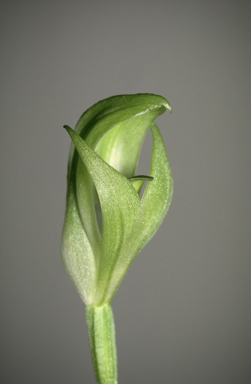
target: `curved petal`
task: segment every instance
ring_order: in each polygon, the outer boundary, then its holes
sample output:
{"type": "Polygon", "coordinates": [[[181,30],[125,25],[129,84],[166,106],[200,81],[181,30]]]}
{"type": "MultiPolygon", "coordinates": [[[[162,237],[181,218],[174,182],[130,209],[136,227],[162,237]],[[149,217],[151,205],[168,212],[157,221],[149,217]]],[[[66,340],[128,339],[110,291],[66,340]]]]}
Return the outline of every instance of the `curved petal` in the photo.
{"type": "Polygon", "coordinates": [[[141,221],[141,227],[139,231],[141,235],[138,239],[139,240],[139,244],[137,252],[139,252],[144,246],[154,235],[161,224],[169,208],[172,199],[173,191],[173,182],[172,175],[167,155],[162,137],[158,128],[154,123],[151,128],[153,139],[153,148],[151,162],[150,176],[153,177],[153,181],[147,184],[146,188],[141,201],[142,212],[141,221]]]}
{"type": "Polygon", "coordinates": [[[61,244],[61,250],[62,258],[65,268],[70,276],[78,291],[82,299],[87,305],[92,303],[93,299],[93,292],[95,292],[97,276],[97,271],[93,251],[87,236],[79,213],[75,196],[71,187],[68,192],[67,206],[61,244]]]}
{"type": "Polygon", "coordinates": [[[110,288],[107,294],[107,300],[111,300],[124,276],[132,262],[137,255],[146,244],[153,236],[161,224],[167,212],[171,202],[173,190],[173,183],[172,176],[167,156],[162,137],[155,123],[151,128],[153,137],[153,148],[151,162],[151,168],[150,175],[154,179],[150,182],[147,185],[140,203],[141,206],[140,221],[124,252],[117,261],[113,276],[110,283],[110,288]]]}
{"type": "Polygon", "coordinates": [[[114,169],[101,159],[85,142],[75,131],[68,127],[66,128],[74,143],[78,152],[92,179],[98,194],[101,206],[103,222],[102,245],[102,251],[99,263],[98,269],[97,290],[93,304],[97,305],[105,301],[107,292],[109,288],[114,269],[121,254],[123,254],[134,233],[139,221],[140,213],[140,200],[137,192],[129,180],[114,169]]]}
{"type": "Polygon", "coordinates": [[[110,165],[129,179],[135,175],[142,146],[144,139],[149,128],[153,122],[163,111],[159,108],[157,109],[131,118],[118,124],[106,133],[99,142],[96,148],[96,152],[110,165]]]}
{"type": "Polygon", "coordinates": [[[151,94],[136,94],[134,95],[120,95],[111,97],[100,101],[87,110],[80,118],[76,126],[75,130],[86,142],[94,150],[98,142],[104,135],[106,132],[119,123],[140,115],[159,110],[159,115],[168,109],[171,113],[171,108],[169,102],[162,96],[151,94]]]}

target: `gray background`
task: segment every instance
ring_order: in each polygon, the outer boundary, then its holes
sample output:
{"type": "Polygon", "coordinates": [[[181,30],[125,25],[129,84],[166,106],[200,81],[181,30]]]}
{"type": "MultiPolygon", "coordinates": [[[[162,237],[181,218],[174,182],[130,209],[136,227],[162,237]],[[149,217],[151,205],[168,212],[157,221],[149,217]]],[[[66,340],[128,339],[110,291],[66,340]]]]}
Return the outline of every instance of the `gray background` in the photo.
{"type": "MultiPolygon", "coordinates": [[[[96,1],[15,1],[1,3],[1,248],[1,359],[0,382],[4,384],[95,383],[90,358],[84,307],[62,265],[60,257],[60,239],[65,207],[67,158],[70,142],[62,124],[74,125],[83,111],[99,100],[116,94],[150,92],[166,96],[173,108],[173,115],[165,114],[157,121],[165,141],[174,179],[174,198],[169,212],[160,230],[135,261],[113,301],[116,324],[120,384],[158,383],[181,384],[249,384],[251,380],[251,315],[250,304],[251,282],[250,234],[251,220],[250,188],[251,142],[250,94],[251,86],[250,21],[251,3],[247,1],[96,1]]],[[[150,135],[143,150],[140,169],[147,173],[151,143],[150,135]]]]}

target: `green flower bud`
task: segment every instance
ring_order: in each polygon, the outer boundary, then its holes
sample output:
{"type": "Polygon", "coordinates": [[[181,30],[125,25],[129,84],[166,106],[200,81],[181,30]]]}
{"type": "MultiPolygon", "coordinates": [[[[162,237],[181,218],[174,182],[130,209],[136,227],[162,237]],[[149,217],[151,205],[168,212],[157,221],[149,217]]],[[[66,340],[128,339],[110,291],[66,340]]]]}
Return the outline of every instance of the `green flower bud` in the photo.
{"type": "Polygon", "coordinates": [[[173,186],[168,160],[162,139],[154,120],[166,110],[172,111],[167,100],[160,96],[149,94],[137,94],[116,96],[100,101],[85,112],[78,121],[75,132],[67,126],[65,127],[74,143],[71,148],[68,169],[68,188],[66,213],[62,239],[62,256],[65,267],[76,287],[83,301],[88,305],[99,305],[110,302],[130,265],[135,257],[154,234],[163,220],[171,201],[173,186]],[[143,141],[150,126],[153,138],[150,177],[135,177],[139,157],[143,141]],[[139,192],[145,180],[149,181],[140,201],[139,192]],[[102,214],[102,231],[97,220],[102,214]]]}
{"type": "Polygon", "coordinates": [[[89,337],[95,374],[98,384],[117,384],[117,366],[114,323],[110,302],[133,260],[158,229],[166,214],[172,198],[173,184],[167,156],[162,138],[158,129],[154,122],[156,118],[167,110],[171,113],[171,108],[167,100],[160,96],[149,94],[115,96],[101,101],[90,108],[79,118],[75,131],[65,126],[72,140],[68,168],[68,180],[67,205],[62,238],[62,257],[65,267],[85,304],[89,337]],[[135,175],[141,149],[146,133],[150,127],[153,139],[153,147],[151,157],[150,176],[135,175]],[[140,191],[145,181],[147,185],[140,200],[140,191]]]}

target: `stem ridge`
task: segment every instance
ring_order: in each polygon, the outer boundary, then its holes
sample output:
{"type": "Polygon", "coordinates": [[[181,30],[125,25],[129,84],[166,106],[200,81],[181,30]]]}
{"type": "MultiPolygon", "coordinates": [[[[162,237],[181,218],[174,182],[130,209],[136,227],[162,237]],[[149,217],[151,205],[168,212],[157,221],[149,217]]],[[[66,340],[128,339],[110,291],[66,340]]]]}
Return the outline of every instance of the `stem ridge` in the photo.
{"type": "Polygon", "coordinates": [[[106,303],[101,306],[86,306],[86,317],[93,365],[96,379],[99,384],[118,384],[117,365],[117,359],[115,335],[115,329],[112,309],[110,303],[106,303]]]}

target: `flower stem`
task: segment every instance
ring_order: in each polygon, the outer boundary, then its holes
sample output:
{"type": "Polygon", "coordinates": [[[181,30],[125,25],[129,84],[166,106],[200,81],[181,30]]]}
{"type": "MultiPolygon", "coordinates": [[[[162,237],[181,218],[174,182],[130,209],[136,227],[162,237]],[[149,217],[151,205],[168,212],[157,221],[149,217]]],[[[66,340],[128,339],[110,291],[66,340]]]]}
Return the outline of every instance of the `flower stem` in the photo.
{"type": "Polygon", "coordinates": [[[117,373],[117,357],[116,352],[115,331],[113,315],[111,304],[107,303],[101,306],[86,306],[86,314],[89,338],[91,348],[91,352],[94,370],[97,382],[100,384],[118,384],[117,373]]]}

